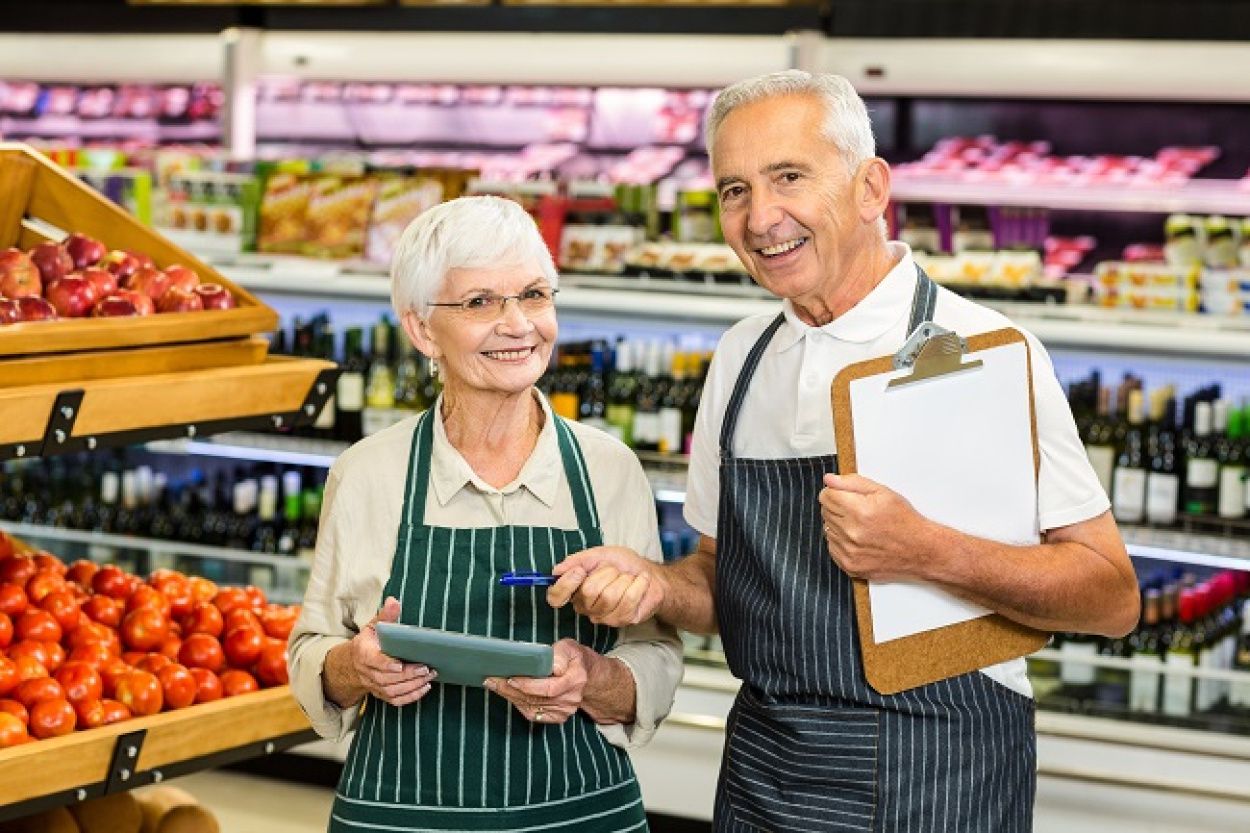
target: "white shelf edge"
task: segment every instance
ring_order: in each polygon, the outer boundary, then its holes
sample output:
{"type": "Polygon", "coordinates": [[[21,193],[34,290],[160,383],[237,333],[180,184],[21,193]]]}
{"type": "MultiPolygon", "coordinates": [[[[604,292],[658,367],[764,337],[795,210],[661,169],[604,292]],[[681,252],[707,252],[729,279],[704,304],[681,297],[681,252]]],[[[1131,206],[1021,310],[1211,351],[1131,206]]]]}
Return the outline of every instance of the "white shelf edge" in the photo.
{"type": "Polygon", "coordinates": [[[974,204],[1048,208],[1054,210],[1107,211],[1168,214],[1190,212],[1234,215],[1250,215],[1250,180],[1194,180],[1174,185],[1107,184],[1103,185],[1053,184],[1033,184],[1008,181],[967,182],[952,178],[918,178],[900,173],[892,182],[891,197],[897,201],[974,204]]]}

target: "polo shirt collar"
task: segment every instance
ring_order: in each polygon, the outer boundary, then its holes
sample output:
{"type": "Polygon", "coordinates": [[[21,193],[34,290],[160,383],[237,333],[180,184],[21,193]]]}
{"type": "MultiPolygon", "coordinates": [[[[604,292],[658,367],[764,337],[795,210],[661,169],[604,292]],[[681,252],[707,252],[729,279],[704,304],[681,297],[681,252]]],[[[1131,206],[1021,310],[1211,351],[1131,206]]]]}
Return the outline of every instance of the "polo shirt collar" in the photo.
{"type": "Polygon", "coordinates": [[[545,420],[533,451],[515,480],[500,489],[492,486],[479,477],[447,437],[441,411],[442,396],[434,403],[435,415],[433,446],[431,451],[430,484],[439,506],[445,506],[463,489],[471,485],[480,492],[510,494],[521,488],[525,488],[546,506],[552,507],[556,500],[563,475],[563,466],[553,414],[545,397],[535,389],[534,395],[545,415],[545,420]]]}
{"type": "Polygon", "coordinates": [[[795,312],[792,302],[787,298],[782,304],[785,323],[774,336],[771,347],[777,352],[784,352],[801,342],[808,334],[819,331],[839,341],[858,343],[867,343],[880,338],[896,325],[902,315],[909,315],[916,284],[916,270],[909,246],[900,242],[889,242],[890,249],[897,262],[884,278],[867,296],[851,309],[823,327],[814,327],[802,321],[795,312]]]}

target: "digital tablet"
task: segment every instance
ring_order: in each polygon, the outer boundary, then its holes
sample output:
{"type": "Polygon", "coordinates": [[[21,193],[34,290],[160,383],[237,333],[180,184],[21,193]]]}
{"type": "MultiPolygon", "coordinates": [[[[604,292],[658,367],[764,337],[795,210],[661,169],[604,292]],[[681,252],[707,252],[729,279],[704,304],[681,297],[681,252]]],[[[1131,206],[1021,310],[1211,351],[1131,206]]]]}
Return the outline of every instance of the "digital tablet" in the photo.
{"type": "Polygon", "coordinates": [[[382,651],[389,655],[403,660],[425,664],[439,673],[434,682],[481,687],[486,677],[546,677],[551,675],[553,664],[553,650],[551,646],[537,643],[516,641],[387,622],[377,622],[376,627],[382,651]]]}

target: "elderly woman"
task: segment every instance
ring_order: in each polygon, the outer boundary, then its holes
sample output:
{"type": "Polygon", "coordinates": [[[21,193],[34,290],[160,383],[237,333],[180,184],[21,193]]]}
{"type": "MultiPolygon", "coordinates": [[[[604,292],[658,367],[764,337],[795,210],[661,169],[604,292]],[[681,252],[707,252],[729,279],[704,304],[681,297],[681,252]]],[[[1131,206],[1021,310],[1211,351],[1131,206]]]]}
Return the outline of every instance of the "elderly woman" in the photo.
{"type": "Polygon", "coordinates": [[[546,369],[558,330],[553,302],[559,276],[531,217],[513,201],[470,196],[429,209],[406,230],[392,262],[392,303],[409,338],[442,370],[443,394],[430,410],[365,439],[341,454],[329,473],[315,557],[301,615],[290,641],[291,682],[297,698],[320,735],[339,740],[356,727],[333,807],[329,831],[645,831],[645,812],[626,750],[646,743],[670,708],[681,673],[681,644],[672,630],[651,621],[618,630],[594,624],[568,608],[550,608],[541,588],[501,586],[498,578],[509,571],[547,571],[572,553],[609,543],[661,560],[653,500],[647,479],[632,452],[607,434],[558,418],[534,385],[546,369]],[[554,645],[554,672],[550,678],[490,679],[484,688],[439,683],[437,668],[398,660],[381,652],[374,624],[388,621],[554,645]]]}

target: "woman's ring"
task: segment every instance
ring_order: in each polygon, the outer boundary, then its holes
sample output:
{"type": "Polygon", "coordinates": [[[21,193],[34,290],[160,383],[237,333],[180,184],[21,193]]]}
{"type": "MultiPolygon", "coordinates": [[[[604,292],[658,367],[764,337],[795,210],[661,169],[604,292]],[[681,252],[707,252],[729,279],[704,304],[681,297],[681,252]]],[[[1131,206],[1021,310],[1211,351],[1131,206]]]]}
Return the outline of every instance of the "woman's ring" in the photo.
{"type": "Polygon", "coordinates": [[[824,534],[828,537],[831,533],[831,530],[828,524],[826,523],[822,525],[824,534]]]}

